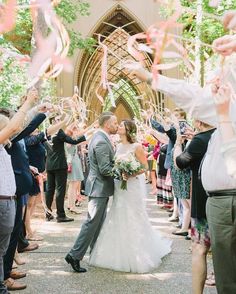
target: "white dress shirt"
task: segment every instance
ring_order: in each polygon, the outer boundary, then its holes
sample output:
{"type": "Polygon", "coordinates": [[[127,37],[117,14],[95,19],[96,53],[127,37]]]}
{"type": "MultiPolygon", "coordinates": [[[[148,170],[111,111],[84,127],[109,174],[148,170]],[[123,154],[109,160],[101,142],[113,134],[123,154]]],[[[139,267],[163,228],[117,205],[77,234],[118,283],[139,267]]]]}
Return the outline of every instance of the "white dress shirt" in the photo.
{"type": "Polygon", "coordinates": [[[236,136],[229,141],[224,143],[222,146],[221,150],[223,154],[226,164],[227,170],[230,176],[234,177],[236,180],[236,136]]]}
{"type": "MultiPolygon", "coordinates": [[[[191,84],[183,80],[168,78],[163,76],[159,76],[157,87],[157,90],[172,98],[176,104],[187,112],[191,114],[192,117],[213,126],[217,127],[217,115],[214,101],[213,99],[210,85],[203,87],[193,84],[191,84]]],[[[227,171],[226,162],[221,151],[222,143],[220,133],[217,129],[213,134],[209,143],[208,148],[202,167],[202,173],[201,171],[203,185],[206,191],[214,191],[228,189],[236,189],[236,179],[229,175],[227,171]]],[[[230,116],[235,128],[236,124],[236,102],[231,100],[230,111],[230,116]]]]}
{"type": "Polygon", "coordinates": [[[10,155],[7,153],[3,145],[0,144],[0,197],[3,196],[14,196],[16,192],[16,187],[15,178],[12,166],[11,159],[10,155]]]}

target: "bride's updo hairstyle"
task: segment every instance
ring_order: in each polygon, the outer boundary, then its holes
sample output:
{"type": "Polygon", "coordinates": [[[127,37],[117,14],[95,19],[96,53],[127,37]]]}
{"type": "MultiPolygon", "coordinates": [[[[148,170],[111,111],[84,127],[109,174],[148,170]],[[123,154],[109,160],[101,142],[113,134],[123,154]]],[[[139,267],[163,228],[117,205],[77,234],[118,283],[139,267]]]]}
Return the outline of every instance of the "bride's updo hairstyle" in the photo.
{"type": "Polygon", "coordinates": [[[125,120],[123,121],[125,128],[126,132],[126,136],[129,143],[131,143],[131,144],[136,142],[137,128],[137,127],[134,121],[130,120],[125,120]]]}

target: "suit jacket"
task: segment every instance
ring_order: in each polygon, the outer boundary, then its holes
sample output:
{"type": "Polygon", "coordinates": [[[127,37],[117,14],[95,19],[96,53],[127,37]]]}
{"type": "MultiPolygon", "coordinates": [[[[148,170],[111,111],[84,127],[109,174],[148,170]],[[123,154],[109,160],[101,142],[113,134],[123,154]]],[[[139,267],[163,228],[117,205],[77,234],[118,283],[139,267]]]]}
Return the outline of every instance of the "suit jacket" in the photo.
{"type": "Polygon", "coordinates": [[[10,154],[13,168],[15,176],[17,190],[16,191],[17,196],[20,196],[26,194],[31,190],[32,182],[32,176],[29,167],[29,160],[27,155],[24,149],[24,145],[23,139],[34,131],[45,119],[46,115],[40,112],[21,133],[11,140],[12,146],[11,144],[10,148],[6,147],[7,152],[10,154]]]}
{"type": "Polygon", "coordinates": [[[114,195],[114,180],[111,174],[113,166],[114,156],[114,151],[110,141],[108,137],[102,132],[98,131],[93,137],[89,145],[88,152],[90,167],[89,174],[86,182],[85,191],[85,195],[92,197],[108,197],[114,195]]]}
{"type": "Polygon", "coordinates": [[[62,129],[60,129],[57,134],[57,135],[52,138],[52,145],[46,144],[45,146],[47,150],[46,170],[50,171],[51,170],[67,169],[67,163],[64,145],[64,143],[68,143],[74,145],[78,144],[86,140],[85,136],[82,136],[75,140],[71,138],[72,137],[66,135],[62,129]]]}

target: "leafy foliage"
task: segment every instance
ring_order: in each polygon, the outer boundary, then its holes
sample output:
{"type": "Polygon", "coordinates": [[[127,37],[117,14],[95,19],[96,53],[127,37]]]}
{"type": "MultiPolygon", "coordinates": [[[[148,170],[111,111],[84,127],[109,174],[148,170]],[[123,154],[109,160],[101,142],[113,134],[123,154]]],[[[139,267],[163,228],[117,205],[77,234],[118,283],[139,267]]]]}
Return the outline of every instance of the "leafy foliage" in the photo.
{"type": "MultiPolygon", "coordinates": [[[[222,0],[220,5],[215,8],[209,6],[209,0],[202,0],[202,5],[203,11],[207,14],[203,16],[203,20],[200,26],[200,37],[201,41],[205,43],[210,44],[217,38],[221,37],[226,33],[220,20],[217,20],[216,16],[220,16],[227,10],[232,9],[236,9],[236,1],[231,1],[226,0],[222,0]]],[[[188,12],[190,11],[184,13],[179,20],[184,26],[183,32],[183,36],[189,39],[189,38],[194,39],[197,33],[196,18],[197,0],[181,0],[181,4],[186,7],[191,9],[194,12],[188,12]]],[[[206,49],[208,53],[213,53],[208,51],[210,49],[206,49]]]]}
{"type": "MultiPolygon", "coordinates": [[[[7,58],[0,55],[0,59],[3,66],[0,70],[0,106],[6,106],[17,105],[20,98],[26,91],[27,82],[26,67],[23,67],[16,62],[13,58],[7,58]]],[[[69,54],[71,57],[76,49],[84,49],[91,53],[93,50],[93,45],[97,42],[92,38],[83,38],[81,34],[69,28],[71,24],[81,16],[89,16],[90,4],[83,0],[77,0],[73,2],[70,0],[62,0],[55,10],[59,17],[61,18],[69,33],[71,40],[69,54]]],[[[19,9],[15,29],[12,31],[0,37],[0,45],[19,53],[31,55],[32,45],[31,47],[33,29],[30,11],[29,9],[19,9]]],[[[51,81],[44,81],[42,87],[41,93],[42,97],[55,95],[56,91],[54,81],[50,80],[51,81]]],[[[29,4],[30,0],[18,0],[18,5],[29,4]]]]}
{"type": "MultiPolygon", "coordinates": [[[[78,19],[79,16],[88,16],[90,7],[89,3],[83,0],[73,2],[69,0],[62,0],[55,10],[58,15],[62,20],[68,31],[71,37],[70,54],[71,57],[76,49],[84,49],[90,52],[92,51],[92,47],[95,43],[92,38],[83,38],[80,33],[70,29],[69,25],[78,19]]],[[[32,24],[31,17],[29,9],[19,10],[15,29],[7,34],[4,35],[4,38],[20,51],[21,53],[26,54],[30,54],[31,50],[32,28],[33,30],[32,24]]],[[[18,0],[18,4],[27,4],[30,2],[27,0],[18,0]]]]}

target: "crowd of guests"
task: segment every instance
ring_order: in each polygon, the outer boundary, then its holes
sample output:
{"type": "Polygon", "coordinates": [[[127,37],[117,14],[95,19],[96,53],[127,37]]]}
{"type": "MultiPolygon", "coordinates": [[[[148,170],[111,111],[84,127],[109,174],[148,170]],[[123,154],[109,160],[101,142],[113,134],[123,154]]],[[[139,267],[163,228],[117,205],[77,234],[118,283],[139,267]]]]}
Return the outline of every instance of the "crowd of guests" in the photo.
{"type": "MultiPolygon", "coordinates": [[[[174,132],[167,130],[169,138],[169,145],[175,142],[172,154],[172,164],[170,171],[178,174],[179,180],[183,177],[182,171],[190,169],[192,176],[191,192],[192,198],[192,207],[191,212],[192,220],[191,224],[192,228],[191,232],[193,241],[193,293],[202,293],[206,276],[206,253],[211,245],[216,285],[218,294],[236,293],[236,277],[235,273],[236,263],[236,218],[236,144],[235,113],[236,109],[235,98],[235,60],[232,54],[236,51],[236,34],[225,36],[214,41],[213,46],[215,51],[224,57],[224,67],[216,70],[214,80],[202,87],[196,84],[191,84],[183,80],[169,78],[159,75],[157,85],[153,85],[153,75],[140,65],[134,64],[133,73],[141,80],[151,84],[157,90],[171,97],[176,105],[191,115],[201,132],[195,135],[189,144],[185,146],[184,140],[181,135],[181,124],[177,125],[173,120],[176,131],[175,139],[173,136],[174,132]]],[[[236,30],[236,11],[230,11],[225,14],[223,21],[226,29],[236,30]]],[[[176,177],[172,177],[174,196],[178,198],[175,185],[176,177]]],[[[187,218],[186,208],[183,204],[183,225],[187,218]]],[[[187,198],[185,187],[178,190],[187,198]]],[[[176,233],[185,233],[186,228],[181,227],[181,231],[176,233]]],[[[168,148],[165,152],[168,156],[168,148]]]]}
{"type": "MultiPolygon", "coordinates": [[[[192,268],[194,293],[202,293],[206,279],[207,271],[206,257],[210,247],[210,238],[209,229],[206,216],[206,207],[207,195],[202,185],[199,175],[199,168],[207,150],[208,143],[215,130],[214,127],[197,120],[193,121],[192,126],[186,120],[186,113],[181,109],[176,108],[172,113],[168,110],[165,111],[164,116],[158,115],[150,119],[150,123],[153,129],[150,133],[152,137],[146,136],[146,140],[143,144],[147,149],[147,154],[152,166],[156,166],[156,170],[150,170],[150,176],[151,182],[155,178],[157,204],[162,208],[167,210],[170,214],[168,221],[178,223],[177,228],[172,234],[185,237],[186,240],[192,240],[192,244],[191,248],[192,254],[192,268]],[[152,156],[149,155],[148,149],[152,149],[152,156]],[[164,138],[162,133],[166,133],[164,138]]],[[[215,285],[210,274],[208,285],[215,285]]],[[[154,194],[152,190],[150,194],[154,194]]]]}
{"type": "MultiPolygon", "coordinates": [[[[155,196],[158,204],[171,213],[169,222],[178,222],[178,229],[172,233],[192,240],[192,260],[193,294],[203,293],[207,272],[206,256],[211,247],[217,290],[220,294],[236,294],[236,246],[235,216],[236,212],[236,154],[235,105],[234,89],[219,77],[213,84],[202,88],[183,81],[160,76],[157,86],[158,90],[172,97],[178,107],[172,112],[166,110],[161,113],[156,113],[147,119],[145,126],[145,133],[140,131],[139,140],[143,143],[149,163],[149,171],[147,175],[147,182],[152,184],[151,194],[155,196]],[[191,124],[186,118],[191,113],[191,124]]],[[[22,263],[18,253],[38,249],[38,244],[29,242],[42,240],[32,229],[31,220],[36,206],[37,198],[41,197],[47,222],[53,219],[60,223],[73,221],[72,217],[65,215],[65,196],[68,183],[68,196],[67,209],[70,214],[80,213],[77,207],[83,199],[81,193],[89,166],[86,155],[88,141],[91,135],[96,129],[96,122],[89,127],[80,126],[65,113],[58,115],[56,107],[49,103],[38,104],[38,91],[31,89],[16,113],[8,109],[0,109],[0,276],[0,293],[6,293],[10,290],[18,290],[26,288],[26,284],[19,282],[18,279],[25,277],[26,273],[14,270],[14,259],[18,264],[22,263]],[[56,216],[52,211],[55,194],[56,216]]],[[[230,35],[215,41],[214,46],[216,51],[225,56],[236,52],[236,35],[230,35]]],[[[140,66],[133,71],[140,80],[152,83],[152,75],[140,66]]],[[[230,12],[224,18],[225,27],[236,27],[236,12],[230,12]]]]}
{"type": "Polygon", "coordinates": [[[65,214],[64,204],[68,177],[68,212],[72,214],[80,213],[75,206],[80,205],[83,198],[81,194],[81,183],[86,175],[88,169],[86,157],[86,137],[89,138],[93,124],[89,129],[71,122],[71,118],[65,114],[58,115],[56,107],[49,103],[40,104],[34,107],[33,106],[38,100],[38,91],[32,88],[24,99],[25,101],[16,113],[4,108],[0,108],[0,150],[1,154],[0,161],[1,176],[0,183],[0,215],[1,219],[0,242],[0,293],[8,293],[8,290],[20,290],[26,288],[26,284],[18,281],[18,279],[25,277],[26,273],[14,269],[13,260],[19,265],[24,263],[18,253],[35,250],[39,247],[37,243],[33,243],[29,241],[41,241],[42,237],[38,236],[32,229],[31,221],[38,198],[40,198],[44,207],[46,220],[53,220],[52,205],[55,194],[56,212],[56,222],[69,222],[75,220],[65,214]],[[42,128],[42,123],[48,118],[47,128],[42,128]]]}

